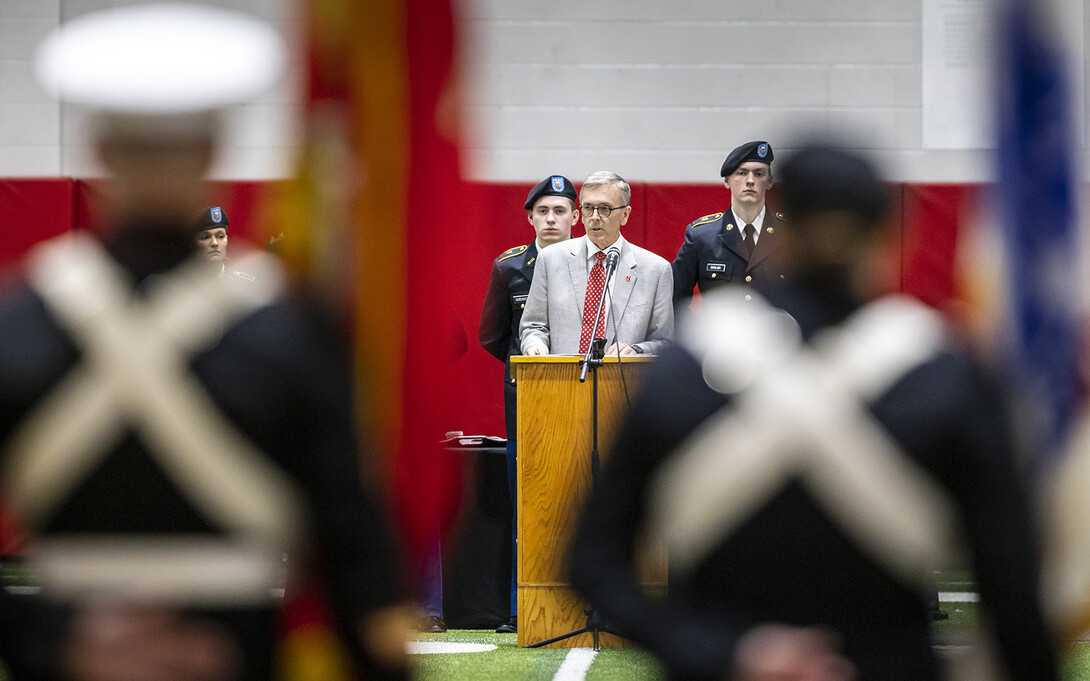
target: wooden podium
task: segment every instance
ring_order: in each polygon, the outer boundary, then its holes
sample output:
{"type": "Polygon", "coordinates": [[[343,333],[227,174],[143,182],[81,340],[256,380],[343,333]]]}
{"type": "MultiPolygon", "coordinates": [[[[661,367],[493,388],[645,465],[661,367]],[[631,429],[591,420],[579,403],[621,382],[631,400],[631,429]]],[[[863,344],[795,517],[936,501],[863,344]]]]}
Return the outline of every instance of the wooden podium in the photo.
{"type": "MultiPolygon", "coordinates": [[[[567,573],[567,551],[586,495],[590,491],[593,411],[593,370],[589,371],[585,383],[579,383],[582,356],[511,357],[518,399],[518,593],[518,646],[535,643],[583,628],[586,624],[585,602],[569,588],[567,573]]],[[[653,357],[626,358],[608,358],[598,372],[598,449],[604,458],[628,407],[621,372],[629,397],[633,398],[653,357]]],[[[666,563],[664,554],[655,554],[643,572],[645,585],[651,588],[666,588],[666,563]]],[[[557,648],[592,647],[591,634],[581,634],[550,645],[557,648]]],[[[627,640],[605,634],[599,641],[601,647],[627,647],[627,640]]]]}

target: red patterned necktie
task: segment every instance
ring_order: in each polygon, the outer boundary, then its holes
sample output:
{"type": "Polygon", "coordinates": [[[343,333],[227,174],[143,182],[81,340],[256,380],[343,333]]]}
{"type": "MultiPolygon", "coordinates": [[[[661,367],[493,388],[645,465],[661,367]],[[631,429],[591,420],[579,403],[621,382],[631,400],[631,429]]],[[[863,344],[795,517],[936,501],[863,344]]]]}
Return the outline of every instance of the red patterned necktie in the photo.
{"type": "MultiPolygon", "coordinates": [[[[605,257],[604,251],[596,254],[596,261],[589,274],[583,313],[582,328],[579,353],[584,355],[588,349],[595,330],[595,323],[594,316],[597,311],[603,291],[605,280],[605,272],[603,264],[605,257]]],[[[605,312],[604,306],[598,320],[598,332],[603,332],[605,312]]]]}

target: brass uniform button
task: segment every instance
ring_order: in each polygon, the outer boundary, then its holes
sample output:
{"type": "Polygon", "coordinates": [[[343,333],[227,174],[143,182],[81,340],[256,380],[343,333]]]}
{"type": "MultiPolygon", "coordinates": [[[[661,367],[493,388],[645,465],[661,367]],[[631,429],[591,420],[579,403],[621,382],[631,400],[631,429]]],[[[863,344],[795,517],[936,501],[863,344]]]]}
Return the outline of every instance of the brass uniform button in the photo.
{"type": "Polygon", "coordinates": [[[732,224],[728,224],[725,229],[728,230],[728,231],[733,229],[734,227],[734,225],[732,224]]]}
{"type": "Polygon", "coordinates": [[[711,278],[716,278],[716,273],[712,273],[711,278]]]}
{"type": "Polygon", "coordinates": [[[747,282],[751,282],[752,281],[752,277],[751,275],[747,275],[745,278],[746,283],[747,282]]]}
{"type": "Polygon", "coordinates": [[[747,301],[751,301],[752,300],[752,296],[747,294],[745,297],[746,302],[747,301]]]}

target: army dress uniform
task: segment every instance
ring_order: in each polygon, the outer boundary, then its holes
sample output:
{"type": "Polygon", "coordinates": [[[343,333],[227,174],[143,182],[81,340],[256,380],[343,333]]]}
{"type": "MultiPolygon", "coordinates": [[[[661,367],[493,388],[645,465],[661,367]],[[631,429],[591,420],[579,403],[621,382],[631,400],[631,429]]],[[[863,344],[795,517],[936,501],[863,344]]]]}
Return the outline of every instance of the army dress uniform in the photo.
{"type": "MultiPolygon", "coordinates": [[[[574,210],[578,200],[574,186],[566,176],[550,175],[530,189],[522,208],[531,212],[530,222],[535,227],[535,239],[528,244],[509,249],[498,256],[493,263],[479,326],[479,342],[484,349],[504,363],[504,400],[508,487],[513,514],[517,512],[517,403],[515,382],[511,373],[510,356],[521,354],[520,341],[520,325],[530,290],[538,254],[537,231],[541,225],[535,223],[532,214],[541,198],[548,197],[561,197],[570,201],[574,210]]],[[[516,633],[517,587],[517,519],[513,515],[512,532],[512,567],[510,587],[510,619],[496,629],[497,633],[516,633]]],[[[570,229],[564,238],[570,238],[570,229]]]]}
{"type": "Polygon", "coordinates": [[[675,307],[693,295],[694,285],[703,294],[721,285],[731,283],[751,286],[761,293],[766,293],[784,282],[784,273],[779,257],[778,232],[784,223],[783,214],[767,211],[753,254],[749,255],[743,240],[742,229],[745,225],[729,209],[725,212],[704,216],[688,225],[685,231],[685,240],[672,264],[675,307]]]}
{"type": "Polygon", "coordinates": [[[504,370],[505,391],[504,396],[506,437],[510,440],[515,440],[517,423],[516,414],[515,383],[511,375],[510,356],[521,354],[519,344],[519,327],[531,284],[538,252],[536,241],[509,249],[498,256],[493,263],[479,327],[479,339],[481,346],[493,356],[505,363],[504,370]]]}
{"type": "MultiPolygon", "coordinates": [[[[684,241],[672,264],[674,288],[673,299],[675,308],[683,311],[696,286],[703,294],[727,282],[752,287],[759,293],[767,293],[783,282],[784,276],[778,253],[783,216],[768,209],[762,198],[759,214],[752,225],[760,232],[754,235],[755,243],[752,253],[744,240],[747,223],[739,219],[732,209],[702,217],[687,225],[684,241]]],[[[767,141],[758,140],[741,144],[729,153],[721,166],[720,175],[729,190],[734,172],[745,163],[766,164],[770,178],[775,153],[767,141]]]]}
{"type": "Polygon", "coordinates": [[[537,257],[536,239],[529,244],[509,249],[496,258],[493,264],[480,322],[479,337],[481,346],[493,356],[504,362],[504,413],[508,491],[512,507],[512,551],[509,606],[510,620],[496,630],[501,633],[512,633],[517,630],[513,622],[517,614],[517,519],[513,516],[517,511],[517,396],[515,382],[511,373],[510,356],[521,354],[519,343],[519,326],[532,281],[534,267],[537,257]]]}

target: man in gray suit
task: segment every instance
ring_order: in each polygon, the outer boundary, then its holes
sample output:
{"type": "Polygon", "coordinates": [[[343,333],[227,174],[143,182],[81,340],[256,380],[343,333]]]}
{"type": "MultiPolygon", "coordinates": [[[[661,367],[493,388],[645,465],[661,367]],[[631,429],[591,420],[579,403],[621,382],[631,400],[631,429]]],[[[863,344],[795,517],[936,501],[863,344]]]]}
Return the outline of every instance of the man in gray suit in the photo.
{"type": "Polygon", "coordinates": [[[673,288],[671,268],[666,260],[625,240],[619,231],[629,218],[631,190],[627,182],[615,173],[600,170],[586,178],[580,192],[581,218],[586,229],[586,236],[552,245],[541,250],[520,327],[521,349],[524,355],[584,354],[599,296],[605,295],[602,318],[598,319],[596,336],[607,339],[607,355],[656,354],[672,340],[674,331],[672,298],[673,288]],[[608,258],[610,251],[617,253],[615,272],[599,295],[595,295],[594,286],[588,287],[588,278],[601,275],[601,263],[608,258]],[[589,333],[584,334],[584,321],[589,333]]]}

